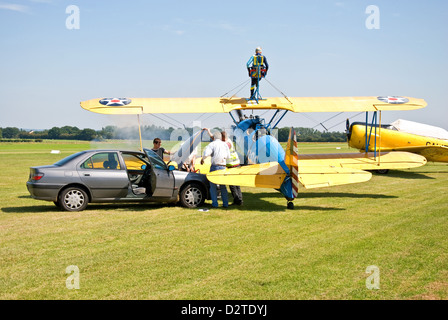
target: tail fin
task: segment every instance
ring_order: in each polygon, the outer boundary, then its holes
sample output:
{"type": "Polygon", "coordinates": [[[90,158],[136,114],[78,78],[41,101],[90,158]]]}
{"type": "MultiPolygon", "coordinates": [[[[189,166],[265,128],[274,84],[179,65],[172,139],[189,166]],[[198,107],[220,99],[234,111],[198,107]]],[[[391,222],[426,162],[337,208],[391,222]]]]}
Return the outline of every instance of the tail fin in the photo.
{"type": "Polygon", "coordinates": [[[290,175],[292,184],[291,183],[292,189],[292,194],[295,199],[298,195],[298,188],[299,184],[298,173],[298,149],[296,135],[294,128],[291,127],[290,130],[287,145],[286,151],[285,162],[288,167],[290,171],[290,175]]]}

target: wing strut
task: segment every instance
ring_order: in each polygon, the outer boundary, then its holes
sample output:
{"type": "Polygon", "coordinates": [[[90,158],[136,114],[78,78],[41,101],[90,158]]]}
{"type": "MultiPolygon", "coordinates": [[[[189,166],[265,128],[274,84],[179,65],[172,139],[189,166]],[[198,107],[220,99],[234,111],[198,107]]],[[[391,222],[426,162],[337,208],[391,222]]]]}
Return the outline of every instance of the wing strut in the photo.
{"type": "Polygon", "coordinates": [[[378,153],[378,164],[380,163],[381,147],[381,109],[379,112],[379,117],[378,115],[378,111],[374,111],[372,118],[372,121],[370,127],[370,131],[368,135],[368,112],[366,112],[366,122],[365,126],[366,130],[365,139],[365,150],[366,154],[368,153],[373,129],[374,127],[374,158],[376,161],[377,157],[377,151],[378,153]],[[379,135],[379,141],[377,146],[378,137],[379,135]],[[378,135],[377,132],[377,127],[378,129],[378,135]],[[378,125],[378,121],[379,119],[379,123],[378,125]]]}
{"type": "Polygon", "coordinates": [[[140,116],[141,115],[137,114],[138,124],[139,131],[140,147],[140,151],[143,152],[142,139],[141,131],[140,116]]]}

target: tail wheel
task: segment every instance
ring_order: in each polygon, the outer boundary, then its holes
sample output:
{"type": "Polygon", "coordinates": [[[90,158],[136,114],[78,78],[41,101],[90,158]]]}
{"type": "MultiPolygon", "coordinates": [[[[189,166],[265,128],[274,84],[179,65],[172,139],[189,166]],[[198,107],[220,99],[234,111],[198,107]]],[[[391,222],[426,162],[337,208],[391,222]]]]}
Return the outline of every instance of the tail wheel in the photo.
{"type": "Polygon", "coordinates": [[[195,208],[202,205],[204,202],[206,198],[206,193],[203,187],[200,185],[196,183],[190,183],[183,188],[180,194],[180,202],[182,206],[189,208],[195,208]]]}
{"type": "Polygon", "coordinates": [[[87,193],[82,189],[78,187],[70,187],[65,189],[60,193],[58,201],[60,208],[66,211],[82,211],[87,207],[89,199],[87,193]]]}
{"type": "Polygon", "coordinates": [[[292,201],[288,201],[287,204],[287,208],[292,210],[293,208],[294,210],[294,203],[292,201]]]}

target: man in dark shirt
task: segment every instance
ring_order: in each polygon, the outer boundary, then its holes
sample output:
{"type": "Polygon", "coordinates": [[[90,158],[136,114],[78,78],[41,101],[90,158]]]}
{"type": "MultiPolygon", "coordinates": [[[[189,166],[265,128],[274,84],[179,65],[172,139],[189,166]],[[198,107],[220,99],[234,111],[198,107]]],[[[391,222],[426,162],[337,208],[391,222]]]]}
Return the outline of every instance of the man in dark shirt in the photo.
{"type": "Polygon", "coordinates": [[[162,147],[161,146],[162,143],[160,138],[155,138],[153,141],[153,146],[154,146],[152,150],[153,151],[158,154],[161,158],[163,161],[163,154],[166,154],[171,155],[171,153],[172,152],[168,151],[162,147]]]}

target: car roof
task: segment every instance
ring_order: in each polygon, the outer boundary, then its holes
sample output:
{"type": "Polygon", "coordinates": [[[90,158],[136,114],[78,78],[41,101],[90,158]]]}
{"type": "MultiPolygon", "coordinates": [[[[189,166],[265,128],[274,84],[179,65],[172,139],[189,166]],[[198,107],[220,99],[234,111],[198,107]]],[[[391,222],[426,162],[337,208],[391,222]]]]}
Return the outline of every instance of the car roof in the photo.
{"type": "Polygon", "coordinates": [[[116,152],[129,153],[140,154],[144,154],[143,152],[139,151],[132,150],[128,150],[110,149],[94,149],[90,150],[85,150],[85,152],[116,152]]]}

